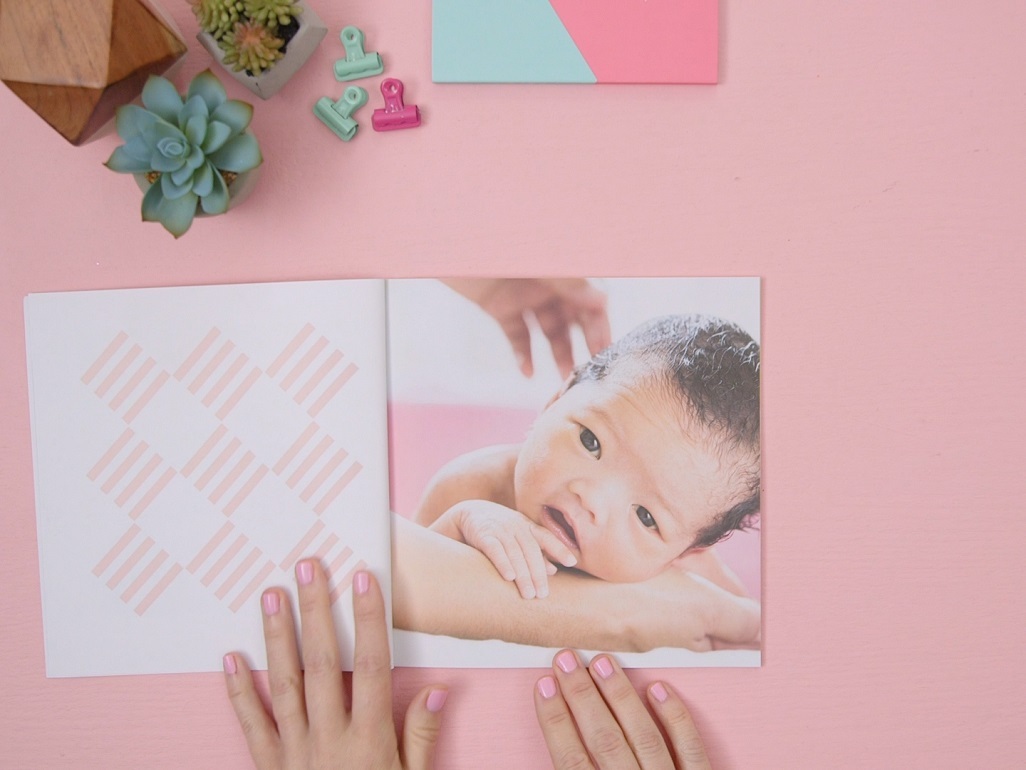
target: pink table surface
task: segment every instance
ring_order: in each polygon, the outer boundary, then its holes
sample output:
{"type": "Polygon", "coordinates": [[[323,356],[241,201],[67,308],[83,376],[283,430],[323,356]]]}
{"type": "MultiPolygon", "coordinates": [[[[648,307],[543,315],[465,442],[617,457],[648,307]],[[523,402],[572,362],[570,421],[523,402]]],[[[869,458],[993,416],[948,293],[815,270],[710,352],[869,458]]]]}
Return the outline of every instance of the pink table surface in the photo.
{"type": "MultiPolygon", "coordinates": [[[[296,80],[270,102],[257,104],[254,124],[267,161],[251,201],[225,218],[200,222],[180,241],[138,221],[139,194],[131,181],[100,166],[116,144],[113,136],[73,149],[5,89],[0,90],[0,330],[0,497],[5,505],[0,550],[0,766],[15,768],[244,768],[250,763],[217,674],[49,681],[44,677],[21,303],[28,291],[379,275],[522,274],[762,275],[764,282],[764,667],[760,670],[637,671],[637,683],[665,676],[689,698],[717,767],[1021,767],[1026,759],[1026,638],[1022,594],[1026,581],[1023,451],[1023,292],[1026,285],[1026,7],[1019,1],[908,3],[722,2],[721,85],[714,87],[434,86],[429,73],[429,3],[314,2],[332,32],[296,80]],[[363,135],[345,146],[312,118],[312,102],[341,92],[331,75],[338,30],[348,22],[361,26],[425,117],[419,130],[363,135]]],[[[400,700],[431,679],[452,684],[438,764],[442,768],[536,768],[548,762],[532,713],[530,689],[538,671],[400,671],[396,675],[400,700]]],[[[186,4],[167,2],[190,41],[196,28],[186,4]]],[[[194,43],[179,83],[210,63],[194,43]]]]}

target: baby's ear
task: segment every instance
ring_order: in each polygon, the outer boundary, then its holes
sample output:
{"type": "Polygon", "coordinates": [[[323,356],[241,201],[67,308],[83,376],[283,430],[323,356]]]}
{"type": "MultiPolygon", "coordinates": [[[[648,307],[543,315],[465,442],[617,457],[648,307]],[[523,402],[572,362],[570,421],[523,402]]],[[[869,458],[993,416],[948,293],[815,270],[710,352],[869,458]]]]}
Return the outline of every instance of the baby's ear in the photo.
{"type": "Polygon", "coordinates": [[[689,549],[671,561],[670,567],[682,571],[693,571],[704,561],[708,547],[689,549]]]}

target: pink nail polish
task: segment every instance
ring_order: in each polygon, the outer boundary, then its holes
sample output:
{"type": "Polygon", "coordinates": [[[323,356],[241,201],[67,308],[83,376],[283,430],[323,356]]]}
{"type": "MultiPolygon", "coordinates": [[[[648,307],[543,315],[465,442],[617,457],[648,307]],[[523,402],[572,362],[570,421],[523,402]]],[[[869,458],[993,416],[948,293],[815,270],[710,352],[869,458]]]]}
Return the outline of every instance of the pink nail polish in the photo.
{"type": "Polygon", "coordinates": [[[665,688],[661,683],[657,682],[651,686],[650,690],[653,696],[658,702],[662,703],[666,701],[668,696],[668,693],[665,688]]]}
{"type": "Polygon", "coordinates": [[[361,595],[367,593],[369,586],[369,574],[364,571],[358,571],[354,577],[353,584],[355,593],[361,595]]]}
{"type": "Polygon", "coordinates": [[[277,614],[280,608],[280,600],[276,591],[268,591],[263,594],[262,601],[264,611],[269,617],[277,614]]]}
{"type": "Polygon", "coordinates": [[[577,668],[578,664],[576,656],[572,651],[565,650],[556,656],[556,664],[563,672],[569,674],[577,668]]]}
{"type": "Polygon", "coordinates": [[[443,689],[438,689],[436,690],[432,690],[427,697],[426,704],[428,711],[436,713],[442,709],[447,699],[448,691],[443,689]]]}
{"type": "Polygon", "coordinates": [[[234,655],[229,653],[223,656],[223,667],[226,674],[233,675],[237,673],[237,664],[234,655]]]}
{"type": "Polygon", "coordinates": [[[313,580],[313,564],[309,561],[300,561],[296,567],[297,582],[301,585],[309,585],[313,580]]]}
{"type": "Polygon", "coordinates": [[[606,657],[600,657],[593,662],[592,666],[602,679],[607,679],[612,675],[614,670],[611,661],[606,657]]]}
{"type": "Polygon", "coordinates": [[[556,684],[554,679],[550,676],[545,676],[537,683],[537,687],[540,694],[544,699],[551,699],[556,693],[556,684]]]}

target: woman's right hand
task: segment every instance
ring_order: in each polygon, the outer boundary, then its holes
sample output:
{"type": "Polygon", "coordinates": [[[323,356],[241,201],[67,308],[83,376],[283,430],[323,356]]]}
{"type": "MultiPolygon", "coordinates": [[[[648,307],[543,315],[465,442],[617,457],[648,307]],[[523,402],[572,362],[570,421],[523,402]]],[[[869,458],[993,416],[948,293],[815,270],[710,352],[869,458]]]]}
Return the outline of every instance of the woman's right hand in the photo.
{"type": "Polygon", "coordinates": [[[536,712],[555,770],[636,770],[707,770],[711,767],[698,731],[684,703],[668,684],[659,681],[649,685],[646,692],[649,705],[663,729],[662,733],[621,668],[609,655],[598,655],[586,669],[574,651],[564,650],[555,656],[552,675],[543,676],[534,687],[536,712]]]}

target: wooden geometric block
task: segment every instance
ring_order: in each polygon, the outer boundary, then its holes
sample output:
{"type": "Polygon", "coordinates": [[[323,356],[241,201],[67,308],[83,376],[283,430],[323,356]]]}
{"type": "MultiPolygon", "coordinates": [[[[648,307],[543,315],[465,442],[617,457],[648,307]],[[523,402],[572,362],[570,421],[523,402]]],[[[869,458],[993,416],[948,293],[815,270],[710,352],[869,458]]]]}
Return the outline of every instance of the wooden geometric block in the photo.
{"type": "Polygon", "coordinates": [[[149,75],[163,73],[186,54],[187,47],[171,19],[148,0],[0,0],[0,78],[14,93],[75,146],[87,141],[114,116],[115,109],[139,95],[149,75]]]}

